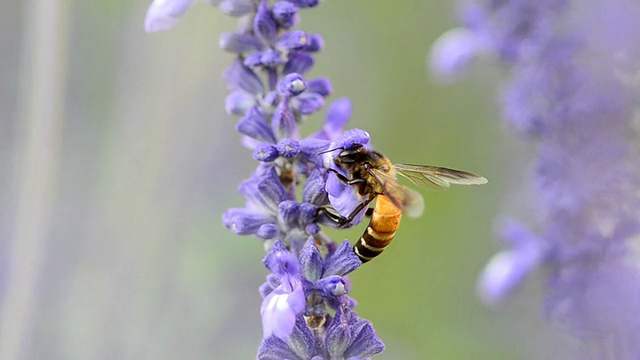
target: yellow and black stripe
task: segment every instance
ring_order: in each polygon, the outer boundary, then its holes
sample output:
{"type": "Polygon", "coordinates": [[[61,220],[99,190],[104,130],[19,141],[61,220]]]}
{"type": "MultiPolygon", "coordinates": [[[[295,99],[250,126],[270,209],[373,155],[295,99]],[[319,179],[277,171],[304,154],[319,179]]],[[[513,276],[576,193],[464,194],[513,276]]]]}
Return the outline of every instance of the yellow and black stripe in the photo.
{"type": "Polygon", "coordinates": [[[363,234],[353,247],[355,253],[360,259],[364,263],[369,261],[381,253],[392,241],[399,226],[402,214],[401,210],[393,204],[389,198],[383,195],[376,196],[376,202],[371,219],[367,228],[363,234]]]}

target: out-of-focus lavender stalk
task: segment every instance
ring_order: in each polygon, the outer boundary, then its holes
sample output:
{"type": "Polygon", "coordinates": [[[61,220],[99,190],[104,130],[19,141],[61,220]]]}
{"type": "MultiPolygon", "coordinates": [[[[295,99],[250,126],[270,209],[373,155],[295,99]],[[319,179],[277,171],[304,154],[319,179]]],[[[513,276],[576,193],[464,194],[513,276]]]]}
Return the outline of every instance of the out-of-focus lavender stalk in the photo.
{"type": "MultiPolygon", "coordinates": [[[[220,47],[236,56],[224,77],[231,93],[226,98],[226,112],[240,117],[236,129],[243,135],[242,144],[253,151],[253,158],[260,163],[253,175],[239,185],[239,190],[246,198],[245,207],[229,209],[223,216],[224,225],[237,234],[255,236],[263,241],[267,252],[262,264],[272,272],[259,290],[263,298],[261,309],[264,336],[257,359],[363,359],[380,352],[385,348],[369,322],[357,316],[354,310],[355,301],[347,295],[350,290],[350,282],[346,275],[362,264],[346,240],[340,246],[321,231],[320,225],[337,226],[324,209],[343,206],[354,208],[359,200],[350,196],[349,191],[327,194],[326,185],[330,157],[320,155],[321,151],[354,143],[367,144],[370,136],[362,130],[342,131],[351,114],[351,103],[346,99],[337,100],[331,105],[321,130],[303,139],[297,127],[325,105],[325,98],[332,93],[330,82],[325,78],[307,79],[306,75],[314,64],[313,55],[323,47],[322,36],[292,29],[299,23],[299,10],[317,6],[319,0],[293,0],[269,2],[265,0],[227,0],[214,2],[221,11],[238,19],[238,31],[221,34],[220,47]]],[[[145,27],[150,32],[173,28],[195,0],[155,0],[148,10],[145,27]]]]}
{"type": "Polygon", "coordinates": [[[479,280],[479,296],[487,303],[499,302],[512,292],[530,272],[541,266],[547,268],[545,314],[564,325],[584,343],[585,357],[597,359],[640,359],[640,206],[640,164],[637,149],[637,130],[640,99],[640,2],[620,0],[585,1],[555,0],[486,0],[467,4],[461,8],[462,27],[445,33],[434,45],[431,54],[432,70],[438,78],[446,80],[457,74],[474,59],[488,56],[496,58],[509,72],[509,80],[502,97],[504,115],[508,122],[522,137],[537,142],[538,152],[532,178],[539,210],[536,222],[506,221],[502,230],[507,247],[492,258],[479,280]]]}

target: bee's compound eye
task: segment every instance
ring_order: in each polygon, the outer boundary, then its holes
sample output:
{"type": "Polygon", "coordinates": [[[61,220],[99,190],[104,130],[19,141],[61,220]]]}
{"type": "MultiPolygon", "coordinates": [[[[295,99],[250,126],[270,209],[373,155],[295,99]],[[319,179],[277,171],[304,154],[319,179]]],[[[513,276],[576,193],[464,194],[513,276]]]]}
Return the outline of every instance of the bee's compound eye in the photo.
{"type": "Polygon", "coordinates": [[[355,157],[353,156],[357,154],[361,151],[358,149],[349,149],[341,152],[338,156],[338,157],[343,159],[350,158],[355,157]]]}
{"type": "Polygon", "coordinates": [[[361,144],[356,143],[347,149],[343,150],[338,156],[342,158],[345,158],[352,157],[357,154],[362,152],[363,148],[361,144]]]}

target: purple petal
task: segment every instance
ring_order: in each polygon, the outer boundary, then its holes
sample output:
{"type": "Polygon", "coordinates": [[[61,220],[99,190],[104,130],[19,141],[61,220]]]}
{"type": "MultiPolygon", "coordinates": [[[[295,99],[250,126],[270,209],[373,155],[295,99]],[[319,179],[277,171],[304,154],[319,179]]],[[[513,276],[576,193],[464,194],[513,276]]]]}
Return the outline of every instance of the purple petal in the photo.
{"type": "Polygon", "coordinates": [[[264,224],[259,227],[259,228],[256,233],[256,234],[259,238],[267,240],[268,239],[272,239],[276,237],[279,233],[279,229],[277,225],[273,224],[264,224]]]}
{"type": "Polygon", "coordinates": [[[342,98],[333,102],[328,111],[327,114],[324,126],[324,130],[330,140],[338,137],[342,132],[351,115],[352,108],[350,100],[346,98],[342,98]]]}
{"type": "Polygon", "coordinates": [[[313,67],[314,63],[314,59],[309,55],[303,52],[294,51],[289,53],[288,60],[283,69],[283,74],[297,73],[303,75],[307,73],[313,67]]]}
{"type": "Polygon", "coordinates": [[[243,0],[224,0],[218,4],[218,8],[224,13],[230,16],[235,17],[239,17],[250,13],[254,11],[254,6],[251,1],[243,0]]]}
{"type": "Polygon", "coordinates": [[[258,39],[252,35],[240,33],[232,32],[221,33],[219,44],[220,48],[224,50],[229,52],[238,54],[243,53],[254,51],[258,51],[262,49],[262,45],[258,39]]]}
{"type": "Polygon", "coordinates": [[[293,113],[287,104],[286,101],[282,101],[278,106],[275,111],[271,122],[272,128],[277,137],[282,138],[291,137],[295,133],[296,129],[295,117],[293,113]]]}
{"type": "Polygon", "coordinates": [[[238,188],[239,192],[247,198],[247,206],[267,214],[277,214],[278,210],[278,204],[286,198],[286,192],[273,166],[269,165],[263,169],[259,166],[254,175],[240,184],[238,188]],[[261,174],[260,170],[264,170],[261,174]]]}
{"type": "MultiPolygon", "coordinates": [[[[268,295],[272,292],[274,288],[278,286],[279,284],[274,287],[267,281],[268,282],[263,283],[259,288],[259,293],[260,293],[262,298],[266,297],[268,295]]],[[[273,274],[269,274],[269,275],[274,276],[273,274]]]]}
{"type": "Polygon", "coordinates": [[[368,323],[357,333],[352,338],[352,343],[346,351],[345,350],[344,356],[348,358],[354,357],[359,358],[363,358],[375,355],[384,351],[385,347],[384,343],[378,338],[372,325],[368,323]]]}
{"type": "Polygon", "coordinates": [[[350,149],[355,145],[365,145],[369,143],[370,137],[369,133],[361,129],[356,128],[345,131],[341,136],[336,139],[334,148],[350,149]]]}
{"type": "Polygon", "coordinates": [[[287,225],[287,227],[292,228],[297,226],[299,214],[299,204],[295,201],[291,200],[287,200],[280,203],[278,207],[279,209],[279,216],[283,223],[287,225]]]}
{"type": "Polygon", "coordinates": [[[257,192],[252,194],[251,195],[251,199],[255,199],[259,203],[275,213],[278,208],[278,204],[286,198],[286,192],[274,168],[271,168],[268,174],[257,183],[257,192]]]}
{"type": "Polygon", "coordinates": [[[294,30],[284,34],[277,39],[276,44],[276,49],[283,51],[301,50],[309,41],[306,34],[300,30],[294,30]]]}
{"type": "Polygon", "coordinates": [[[253,68],[262,65],[262,59],[263,53],[261,52],[255,52],[250,54],[246,55],[245,60],[244,58],[243,64],[248,67],[253,68]]]}
{"type": "Polygon", "coordinates": [[[308,91],[319,94],[324,97],[330,96],[332,92],[333,94],[333,89],[330,82],[327,78],[316,78],[318,79],[309,80],[307,83],[308,91]]]}
{"type": "Polygon", "coordinates": [[[283,79],[279,81],[277,86],[278,92],[281,96],[288,97],[295,96],[300,94],[305,91],[307,87],[305,82],[302,76],[296,73],[291,73],[286,75],[283,79]]]}
{"type": "MultiPolygon", "coordinates": [[[[271,248],[265,256],[262,262],[263,266],[269,270],[273,273],[276,273],[277,267],[277,262],[274,258],[281,256],[279,253],[288,253],[288,249],[282,241],[276,240],[273,244],[271,248]]],[[[281,284],[278,282],[278,286],[281,284]]]]}
{"type": "Polygon", "coordinates": [[[450,30],[442,35],[436,40],[431,49],[429,62],[431,75],[437,80],[444,83],[450,82],[458,77],[472,60],[477,57],[478,53],[483,49],[483,45],[479,41],[475,34],[466,29],[459,28],[450,30]]]}
{"type": "Polygon", "coordinates": [[[256,95],[264,93],[264,87],[262,82],[258,76],[249,68],[243,64],[240,60],[236,60],[224,74],[224,79],[233,90],[240,88],[251,94],[256,95]]]}
{"type": "Polygon", "coordinates": [[[345,240],[336,250],[334,253],[328,256],[325,262],[325,270],[322,276],[338,275],[343,276],[357,269],[362,263],[354,252],[349,241],[345,240]]]}
{"type": "Polygon", "coordinates": [[[295,359],[299,359],[295,352],[292,351],[286,341],[281,338],[274,336],[263,339],[263,340],[258,351],[257,358],[259,360],[270,360],[295,359]]]}
{"type": "Polygon", "coordinates": [[[179,20],[193,4],[197,0],[154,0],[148,9],[145,20],[145,29],[148,33],[168,30],[172,28],[177,24],[179,20]]]}
{"type": "Polygon", "coordinates": [[[292,107],[299,113],[305,115],[309,115],[321,110],[325,103],[323,98],[320,94],[309,92],[305,92],[292,99],[292,107]]]}
{"type": "Polygon", "coordinates": [[[317,282],[316,287],[320,293],[325,297],[338,297],[344,295],[348,293],[350,289],[348,288],[349,284],[343,277],[334,275],[324,277],[317,282]]]}
{"type": "Polygon", "coordinates": [[[233,90],[226,98],[225,101],[225,110],[228,114],[239,115],[243,115],[249,109],[254,106],[256,101],[254,96],[242,90],[233,90]]]}
{"type": "Polygon", "coordinates": [[[323,260],[321,255],[315,243],[314,239],[310,237],[303,248],[300,254],[301,272],[302,276],[311,281],[314,282],[318,281],[322,275],[323,269],[323,260]]]}
{"type": "Polygon", "coordinates": [[[261,110],[256,107],[252,107],[246,114],[246,116],[239,121],[236,127],[239,132],[252,138],[266,142],[273,143],[277,142],[271,128],[267,122],[261,110]]]}
{"type": "Polygon", "coordinates": [[[278,158],[280,154],[276,145],[263,143],[258,145],[255,149],[252,155],[255,160],[263,162],[272,162],[278,158]]]}
{"type": "Polygon", "coordinates": [[[264,213],[250,210],[245,208],[233,208],[226,211],[223,215],[223,224],[233,232],[239,235],[244,235],[255,234],[262,225],[275,222],[275,218],[264,213]]]}
{"type": "Polygon", "coordinates": [[[269,8],[266,0],[262,0],[258,8],[258,10],[254,20],[254,26],[253,24],[254,33],[262,37],[267,44],[272,44],[274,40],[276,32],[276,23],[272,13],[269,8]]]}
{"type": "Polygon", "coordinates": [[[307,325],[303,317],[299,316],[296,320],[296,324],[292,333],[287,340],[289,346],[300,359],[310,359],[315,351],[316,345],[316,340],[314,335],[307,325]]]}
{"type": "Polygon", "coordinates": [[[319,51],[324,48],[324,41],[322,37],[318,34],[307,34],[307,39],[305,43],[300,49],[300,50],[308,52],[315,52],[319,51]]]}
{"type": "Polygon", "coordinates": [[[352,336],[347,319],[345,317],[344,311],[342,307],[339,307],[325,334],[325,345],[332,359],[344,358],[344,354],[351,342],[351,336],[352,336]]]}
{"type": "Polygon", "coordinates": [[[283,27],[286,28],[292,27],[295,23],[296,15],[298,11],[298,7],[292,3],[288,1],[278,1],[273,4],[273,12],[275,20],[283,27]]]}
{"type": "Polygon", "coordinates": [[[305,228],[305,233],[309,235],[314,235],[318,234],[321,230],[320,226],[318,224],[314,223],[309,223],[305,228]]]}
{"type": "Polygon", "coordinates": [[[267,50],[269,51],[264,52],[261,57],[261,62],[263,65],[267,67],[274,68],[282,64],[284,61],[281,56],[280,52],[279,52],[275,50],[267,50]]]}
{"type": "Polygon", "coordinates": [[[285,158],[292,158],[298,155],[301,150],[301,146],[299,142],[293,139],[289,138],[285,138],[277,144],[277,148],[280,154],[285,158]]]}
{"type": "Polygon", "coordinates": [[[315,220],[317,216],[318,211],[318,207],[312,204],[308,203],[301,203],[299,209],[299,216],[298,221],[301,226],[306,226],[306,224],[309,224],[315,220]]]}
{"type": "Polygon", "coordinates": [[[273,109],[278,105],[280,101],[280,97],[277,92],[278,91],[271,91],[265,95],[263,99],[263,103],[266,108],[269,109],[273,109]]]}
{"type": "MultiPolygon", "coordinates": [[[[346,184],[339,179],[334,173],[329,173],[327,177],[326,188],[329,200],[330,203],[341,216],[348,217],[358,205],[364,201],[362,197],[359,195],[354,187],[346,184]]],[[[351,226],[359,224],[363,220],[366,213],[366,207],[361,212],[356,215],[350,224],[351,226]]]]}
{"type": "Polygon", "coordinates": [[[303,201],[309,203],[317,205],[324,205],[328,199],[327,194],[325,188],[326,183],[324,178],[316,168],[311,173],[304,185],[303,189],[302,196],[303,201]]]}
{"type": "Polygon", "coordinates": [[[505,236],[512,245],[511,249],[500,252],[493,256],[480,276],[478,284],[478,291],[480,299],[488,304],[495,304],[501,302],[505,297],[509,295],[520,285],[524,278],[536,268],[544,259],[548,251],[545,243],[539,238],[515,222],[509,223],[504,231],[505,236]]]}
{"type": "Polygon", "coordinates": [[[317,135],[312,136],[312,137],[304,139],[300,141],[301,151],[304,157],[310,161],[314,162],[318,168],[323,168],[327,167],[324,165],[325,159],[319,153],[328,149],[330,142],[326,140],[322,139],[317,135]]]}
{"type": "Polygon", "coordinates": [[[298,7],[301,8],[305,8],[314,7],[318,5],[319,1],[320,0],[287,0],[294,4],[298,7]]]}
{"type": "Polygon", "coordinates": [[[300,284],[295,282],[292,290],[287,289],[282,285],[277,288],[263,299],[261,307],[261,312],[263,327],[263,338],[268,338],[273,335],[285,339],[290,336],[294,328],[296,322],[296,318],[304,312],[305,302],[305,298],[304,293],[300,284]]]}

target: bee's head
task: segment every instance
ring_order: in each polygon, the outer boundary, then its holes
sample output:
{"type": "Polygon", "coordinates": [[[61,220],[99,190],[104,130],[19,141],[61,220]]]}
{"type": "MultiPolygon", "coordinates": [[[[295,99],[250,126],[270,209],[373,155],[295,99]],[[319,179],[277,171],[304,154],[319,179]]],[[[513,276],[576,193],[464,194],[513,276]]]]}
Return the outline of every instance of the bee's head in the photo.
{"type": "Polygon", "coordinates": [[[333,158],[336,163],[340,162],[345,163],[353,163],[357,161],[358,156],[362,153],[364,149],[361,144],[352,144],[349,148],[343,149],[338,155],[333,158]]]}
{"type": "Polygon", "coordinates": [[[365,149],[362,144],[353,144],[348,148],[342,148],[342,151],[336,156],[334,156],[334,163],[339,166],[349,165],[352,164],[357,163],[362,161],[362,157],[365,151],[365,149]]]}

